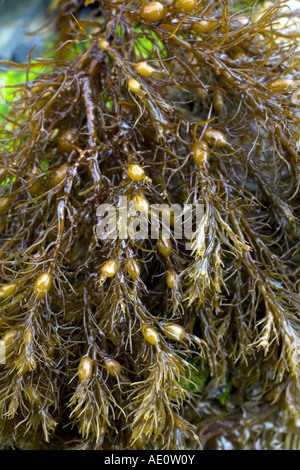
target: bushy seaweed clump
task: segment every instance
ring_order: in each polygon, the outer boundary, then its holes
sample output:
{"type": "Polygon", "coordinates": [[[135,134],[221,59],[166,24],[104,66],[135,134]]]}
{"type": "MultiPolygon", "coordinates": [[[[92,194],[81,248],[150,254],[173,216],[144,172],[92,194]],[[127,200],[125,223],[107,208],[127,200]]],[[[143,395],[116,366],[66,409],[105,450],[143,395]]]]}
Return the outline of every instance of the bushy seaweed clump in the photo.
{"type": "Polygon", "coordinates": [[[182,0],[154,2],[106,0],[85,2],[96,7],[85,17],[79,16],[84,0],[53,1],[55,23],[60,32],[53,58],[30,59],[26,65],[5,64],[38,76],[19,85],[8,116],[1,124],[0,271],[0,322],[1,346],[6,358],[0,366],[0,440],[3,444],[26,449],[51,448],[103,449],[292,448],[299,447],[297,425],[300,417],[299,318],[299,183],[298,44],[297,33],[289,34],[275,27],[282,10],[277,4],[259,18],[251,6],[236,12],[227,0],[182,0]],[[204,204],[204,214],[193,238],[192,251],[176,236],[140,239],[133,237],[102,240],[97,236],[98,208],[103,202],[117,206],[122,196],[126,196],[134,219],[133,208],[150,217],[152,204],[167,204],[165,211],[160,212],[156,222],[162,227],[172,204],[204,204]]]}

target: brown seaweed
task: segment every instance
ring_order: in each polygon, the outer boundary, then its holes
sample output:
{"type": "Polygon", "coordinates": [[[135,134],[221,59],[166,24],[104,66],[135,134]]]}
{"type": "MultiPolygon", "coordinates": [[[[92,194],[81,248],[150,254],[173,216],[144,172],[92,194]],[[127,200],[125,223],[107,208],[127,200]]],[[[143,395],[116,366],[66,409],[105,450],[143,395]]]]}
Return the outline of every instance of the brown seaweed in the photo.
{"type": "MultiPolygon", "coordinates": [[[[6,356],[0,367],[0,441],[5,445],[22,448],[139,449],[222,448],[225,438],[236,448],[272,447],[271,438],[257,437],[253,418],[245,419],[245,409],[256,416],[280,416],[287,427],[282,446],[291,447],[288,434],[299,422],[299,251],[299,116],[297,96],[299,55],[297,34],[289,35],[275,27],[282,10],[278,3],[257,19],[253,6],[235,12],[228,0],[149,2],[106,0],[85,3],[97,6],[91,14],[78,18],[83,0],[56,1],[53,17],[59,33],[53,58],[29,58],[28,64],[2,64],[37,74],[36,78],[17,85],[8,117],[1,123],[0,272],[0,332],[6,356]],[[121,197],[127,197],[139,211],[150,214],[152,205],[203,204],[204,216],[194,235],[192,251],[172,234],[167,239],[109,238],[102,242],[97,235],[98,207],[105,203],[117,205],[121,197]],[[193,381],[194,370],[209,372],[204,390],[195,391],[186,384],[193,381]],[[241,437],[245,428],[253,426],[251,445],[230,431],[233,419],[241,437]],[[217,393],[229,379],[233,389],[225,404],[218,402],[217,393]]],[[[164,213],[158,213],[158,224],[163,225],[164,213]]]]}

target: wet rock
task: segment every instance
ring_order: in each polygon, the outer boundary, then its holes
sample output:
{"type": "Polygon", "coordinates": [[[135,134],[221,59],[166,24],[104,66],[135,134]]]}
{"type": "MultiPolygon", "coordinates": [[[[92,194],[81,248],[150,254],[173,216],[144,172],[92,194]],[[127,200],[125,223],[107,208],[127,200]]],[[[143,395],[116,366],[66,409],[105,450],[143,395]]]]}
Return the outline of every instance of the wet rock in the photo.
{"type": "Polygon", "coordinates": [[[27,60],[30,50],[35,47],[34,56],[39,55],[41,44],[44,39],[43,34],[38,34],[33,36],[27,35],[37,30],[48,20],[47,15],[47,9],[49,5],[49,0],[29,0],[25,2],[18,0],[0,0],[0,60],[12,60],[20,63],[27,60]]]}

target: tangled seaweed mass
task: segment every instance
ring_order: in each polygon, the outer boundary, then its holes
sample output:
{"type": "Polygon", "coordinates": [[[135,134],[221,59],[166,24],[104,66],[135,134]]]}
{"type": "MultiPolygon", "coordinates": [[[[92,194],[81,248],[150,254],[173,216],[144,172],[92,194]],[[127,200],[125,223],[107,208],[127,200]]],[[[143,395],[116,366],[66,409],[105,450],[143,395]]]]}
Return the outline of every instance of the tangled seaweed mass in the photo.
{"type": "Polygon", "coordinates": [[[154,2],[107,0],[85,2],[95,7],[82,16],[83,0],[53,1],[53,19],[59,32],[53,57],[31,58],[27,64],[1,63],[37,76],[16,86],[8,115],[1,121],[0,274],[0,345],[6,356],[0,365],[0,440],[4,446],[27,449],[248,449],[299,448],[300,389],[299,260],[299,110],[298,106],[299,34],[275,28],[284,11],[276,4],[259,17],[252,6],[236,11],[228,0],[182,0],[154,2]],[[122,196],[149,218],[153,204],[166,204],[156,220],[161,227],[167,218],[172,223],[171,205],[203,204],[204,215],[194,234],[192,251],[173,235],[152,239],[108,237],[103,241],[97,236],[98,208],[102,203],[117,205],[122,196]]]}

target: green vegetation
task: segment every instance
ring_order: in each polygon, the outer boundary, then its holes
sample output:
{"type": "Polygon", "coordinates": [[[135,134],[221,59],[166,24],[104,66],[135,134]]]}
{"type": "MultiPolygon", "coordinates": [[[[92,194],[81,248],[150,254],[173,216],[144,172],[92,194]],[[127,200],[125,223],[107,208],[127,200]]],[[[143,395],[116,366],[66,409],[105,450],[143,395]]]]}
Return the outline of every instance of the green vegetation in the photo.
{"type": "Polygon", "coordinates": [[[205,367],[202,369],[197,368],[197,364],[191,363],[193,367],[188,369],[185,374],[185,377],[180,379],[180,385],[189,390],[193,393],[201,393],[205,386],[209,377],[209,368],[205,367]]]}

